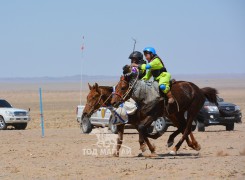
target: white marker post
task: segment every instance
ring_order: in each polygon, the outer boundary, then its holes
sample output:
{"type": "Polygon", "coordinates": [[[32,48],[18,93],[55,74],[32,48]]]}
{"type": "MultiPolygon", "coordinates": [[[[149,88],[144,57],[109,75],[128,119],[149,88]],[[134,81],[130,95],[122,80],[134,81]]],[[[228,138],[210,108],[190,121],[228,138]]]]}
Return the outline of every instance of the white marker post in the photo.
{"type": "Polygon", "coordinates": [[[42,138],[44,138],[44,122],[43,113],[42,98],[42,90],[43,89],[39,88],[40,103],[40,114],[41,124],[42,134],[42,138]]]}

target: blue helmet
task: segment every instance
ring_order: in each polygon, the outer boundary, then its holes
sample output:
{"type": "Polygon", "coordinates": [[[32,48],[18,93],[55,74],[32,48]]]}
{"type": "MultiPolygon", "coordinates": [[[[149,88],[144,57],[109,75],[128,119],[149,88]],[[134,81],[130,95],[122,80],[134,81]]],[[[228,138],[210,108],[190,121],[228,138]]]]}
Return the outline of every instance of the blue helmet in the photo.
{"type": "Polygon", "coordinates": [[[146,53],[153,53],[151,54],[156,55],[156,52],[154,48],[152,47],[148,47],[144,48],[143,52],[146,53]]]}

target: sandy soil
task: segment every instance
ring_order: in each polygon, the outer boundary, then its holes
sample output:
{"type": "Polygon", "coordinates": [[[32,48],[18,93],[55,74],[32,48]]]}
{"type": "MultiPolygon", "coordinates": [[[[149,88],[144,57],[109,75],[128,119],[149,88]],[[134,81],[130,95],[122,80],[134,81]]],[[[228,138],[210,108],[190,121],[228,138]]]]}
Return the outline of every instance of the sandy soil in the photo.
{"type": "MultiPolygon", "coordinates": [[[[166,142],[169,135],[174,128],[170,128],[162,137],[156,140],[150,140],[156,145],[158,157],[150,158],[138,157],[139,152],[138,135],[135,130],[126,130],[121,155],[119,158],[111,157],[112,145],[104,144],[99,141],[98,137],[103,137],[98,133],[98,129],[94,130],[92,134],[88,135],[82,134],[76,121],[76,107],[79,102],[80,93],[76,88],[72,89],[62,88],[55,90],[54,85],[50,90],[48,84],[45,88],[43,94],[45,126],[45,138],[41,137],[39,110],[38,90],[31,89],[15,86],[13,84],[8,87],[0,88],[0,97],[8,100],[13,106],[26,109],[31,108],[31,114],[32,120],[29,124],[26,130],[21,131],[10,129],[0,132],[1,142],[0,179],[130,179],[236,179],[245,179],[245,124],[235,124],[235,131],[227,132],[223,126],[206,127],[206,132],[199,132],[195,131],[194,135],[203,148],[198,152],[191,149],[184,142],[177,156],[171,156],[167,154],[171,149],[166,147],[166,142]]],[[[216,81],[203,81],[195,81],[201,87],[209,85],[215,87],[220,91],[220,95],[227,101],[233,102],[240,106],[245,114],[245,81],[241,80],[236,82],[230,80],[216,81]]],[[[109,140],[114,141],[115,136],[111,134],[104,134],[109,140]]],[[[86,98],[86,91],[84,91],[82,97],[86,98]]],[[[65,88],[70,84],[62,84],[65,88]]],[[[181,136],[177,136],[176,141],[177,142],[181,136]]],[[[103,130],[108,133],[105,127],[103,130]]]]}

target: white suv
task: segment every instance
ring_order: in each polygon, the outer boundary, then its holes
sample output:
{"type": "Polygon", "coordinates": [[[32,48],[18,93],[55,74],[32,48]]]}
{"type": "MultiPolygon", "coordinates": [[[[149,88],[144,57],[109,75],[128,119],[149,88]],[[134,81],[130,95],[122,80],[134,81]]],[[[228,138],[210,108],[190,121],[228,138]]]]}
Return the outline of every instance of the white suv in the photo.
{"type": "Polygon", "coordinates": [[[0,130],[3,130],[7,129],[7,126],[11,126],[10,125],[15,127],[15,129],[24,129],[27,127],[27,123],[31,120],[30,119],[29,111],[25,111],[27,110],[13,108],[6,100],[2,99],[0,99],[0,130]]]}

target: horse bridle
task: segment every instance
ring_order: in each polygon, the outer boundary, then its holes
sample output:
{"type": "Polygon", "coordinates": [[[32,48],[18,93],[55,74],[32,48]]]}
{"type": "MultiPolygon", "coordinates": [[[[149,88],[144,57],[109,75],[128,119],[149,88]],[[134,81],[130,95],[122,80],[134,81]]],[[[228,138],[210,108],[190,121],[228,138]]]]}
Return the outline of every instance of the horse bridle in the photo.
{"type": "Polygon", "coordinates": [[[102,92],[99,93],[101,94],[99,99],[96,103],[95,105],[91,105],[90,103],[86,103],[86,105],[88,105],[91,109],[91,110],[88,114],[89,116],[92,115],[95,110],[98,109],[109,100],[112,95],[112,94],[107,98],[103,104],[100,102],[102,100],[102,96],[103,96],[102,92]],[[99,107],[95,109],[96,106],[100,106],[99,107]]]}
{"type": "MultiPolygon", "coordinates": [[[[99,106],[97,109],[98,109],[109,100],[112,95],[116,95],[120,97],[120,101],[121,99],[124,103],[125,99],[132,90],[134,87],[138,79],[139,73],[137,73],[137,76],[135,80],[131,86],[130,85],[131,84],[123,79],[123,80],[121,78],[120,82],[122,81],[127,82],[125,83],[129,84],[129,88],[128,89],[125,93],[124,95],[120,95],[120,94],[116,92],[112,92],[110,96],[107,98],[103,104],[101,104],[102,96],[103,96],[101,92],[99,93],[101,94],[99,99],[93,107],[90,103],[86,103],[86,105],[88,105],[91,109],[91,110],[88,114],[88,116],[92,115],[92,113],[96,110],[95,107],[96,106],[100,105],[99,106]]],[[[119,83],[116,85],[117,86],[119,83]]]]}
{"type": "MultiPolygon", "coordinates": [[[[120,79],[120,83],[122,81],[128,84],[129,84],[129,88],[128,89],[125,93],[125,94],[122,95],[116,92],[114,92],[111,94],[119,96],[120,100],[122,100],[122,102],[125,102],[125,100],[128,95],[133,89],[138,79],[139,73],[137,73],[137,76],[135,80],[132,84],[131,86],[130,83],[123,79],[120,79]]],[[[119,84],[118,82],[117,86],[119,84]]]]}

